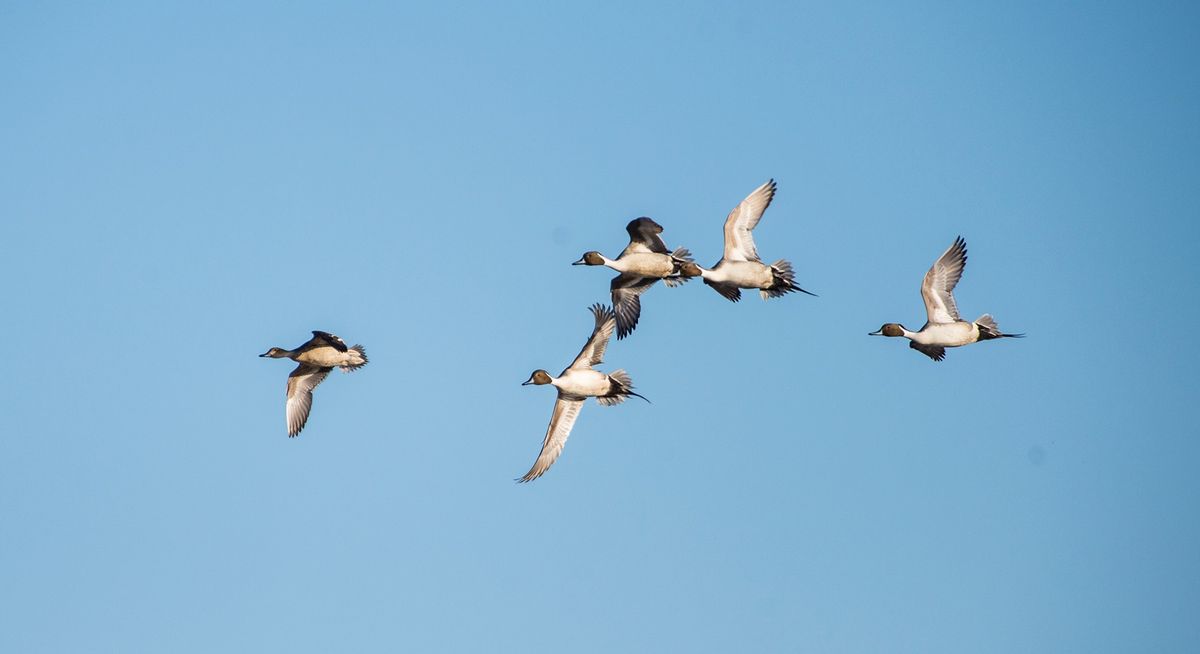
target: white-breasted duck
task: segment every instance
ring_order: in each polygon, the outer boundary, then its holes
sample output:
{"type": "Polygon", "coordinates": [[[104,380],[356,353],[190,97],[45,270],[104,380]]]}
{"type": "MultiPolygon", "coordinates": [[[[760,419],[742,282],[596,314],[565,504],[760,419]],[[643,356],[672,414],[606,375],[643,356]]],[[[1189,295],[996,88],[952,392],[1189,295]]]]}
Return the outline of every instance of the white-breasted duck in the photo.
{"type": "Polygon", "coordinates": [[[558,392],[552,415],[540,453],[530,470],[517,481],[528,482],[538,478],[552,466],[561,453],[586,398],[594,396],[603,407],[621,403],[629,396],[644,397],[634,392],[631,379],[624,369],[605,374],[592,368],[600,364],[616,323],[616,316],[611,308],[596,303],[590,308],[595,318],[594,330],[575,360],[556,378],[543,369],[535,370],[523,385],[553,385],[558,392]]]}
{"type": "Polygon", "coordinates": [[[921,287],[921,293],[927,312],[927,321],[920,331],[914,332],[897,323],[886,323],[878,330],[868,335],[910,338],[910,347],[938,362],[945,358],[945,348],[962,346],[980,341],[1001,338],[1019,338],[1025,335],[1001,333],[992,315],[984,314],[973,322],[962,321],[952,292],[963,274],[967,258],[967,250],[964,238],[958,236],[951,246],[938,258],[926,274],[921,287]]]}
{"type": "Polygon", "coordinates": [[[740,301],[741,289],[758,289],[764,300],[797,291],[816,296],[795,284],[792,264],[785,260],[779,260],[769,266],[761,262],[751,233],[760,221],[763,214],[773,199],[776,189],[775,180],[770,180],[753,191],[736,207],[729,214],[724,225],[724,255],[712,269],[706,269],[694,263],[683,265],[682,274],[702,277],[703,282],[731,301],[740,301]]]}
{"type": "Polygon", "coordinates": [[[664,228],[649,217],[640,217],[628,223],[626,229],[630,236],[629,244],[615,261],[596,251],[588,251],[572,265],[605,265],[621,273],[611,281],[610,290],[617,323],[617,337],[622,340],[636,328],[640,315],[640,295],[661,279],[667,286],[672,287],[685,283],[690,277],[681,273],[681,268],[692,260],[689,250],[682,247],[670,252],[660,236],[664,228]]]}
{"type": "Polygon", "coordinates": [[[313,390],[322,382],[334,367],[339,367],[345,372],[351,372],[367,364],[368,360],[363,345],[348,347],[342,339],[328,332],[312,331],[313,338],[292,351],[274,346],[259,357],[289,358],[300,363],[289,375],[286,392],[286,423],[289,437],[296,437],[304,427],[310,411],[313,390]]]}

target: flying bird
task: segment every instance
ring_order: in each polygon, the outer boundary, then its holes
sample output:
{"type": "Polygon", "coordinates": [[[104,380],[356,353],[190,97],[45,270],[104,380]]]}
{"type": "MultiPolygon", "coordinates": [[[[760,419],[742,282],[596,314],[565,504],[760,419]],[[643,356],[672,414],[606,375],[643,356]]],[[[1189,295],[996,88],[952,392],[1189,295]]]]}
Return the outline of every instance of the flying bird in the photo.
{"type": "Polygon", "coordinates": [[[556,378],[543,369],[535,370],[523,385],[553,385],[558,392],[552,415],[540,453],[530,470],[518,482],[529,482],[543,475],[554,463],[561,453],[586,398],[594,396],[603,407],[621,403],[629,396],[646,397],[634,392],[630,376],[622,369],[607,374],[593,369],[593,366],[600,364],[616,323],[616,316],[611,308],[596,303],[590,308],[595,318],[594,330],[575,360],[556,378]]]}
{"type": "Polygon", "coordinates": [[[897,323],[886,323],[878,330],[868,335],[910,338],[909,346],[936,361],[945,359],[945,348],[962,346],[980,341],[1001,338],[1021,338],[1025,334],[1006,334],[1001,332],[992,316],[985,313],[973,322],[962,321],[952,292],[963,274],[967,258],[967,250],[964,238],[958,236],[951,246],[938,258],[926,274],[921,287],[921,293],[927,312],[927,321],[920,331],[914,332],[897,323]]]}
{"type": "Polygon", "coordinates": [[[272,347],[259,357],[289,358],[300,363],[289,375],[286,394],[286,421],[289,438],[297,436],[304,427],[310,411],[313,390],[322,382],[334,367],[339,367],[345,372],[351,372],[367,364],[368,360],[364,349],[360,344],[348,348],[342,339],[328,332],[314,331],[311,339],[294,350],[272,347]]]}
{"type": "Polygon", "coordinates": [[[661,279],[669,288],[685,283],[690,278],[681,272],[681,267],[692,261],[690,253],[685,247],[670,251],[660,236],[664,228],[649,217],[640,217],[628,223],[626,229],[630,236],[629,244],[615,261],[596,251],[588,251],[572,265],[604,265],[621,273],[611,281],[610,288],[613,305],[616,315],[618,339],[623,339],[636,328],[640,315],[640,295],[661,279]]]}
{"type": "Polygon", "coordinates": [[[775,180],[770,180],[753,191],[736,207],[729,214],[724,225],[724,255],[712,269],[705,269],[694,263],[684,264],[681,273],[688,276],[702,276],[703,282],[731,301],[738,302],[741,297],[741,289],[758,289],[764,300],[797,291],[812,295],[816,295],[796,285],[792,263],[781,259],[768,266],[760,261],[752,234],[772,200],[776,190],[775,180]]]}

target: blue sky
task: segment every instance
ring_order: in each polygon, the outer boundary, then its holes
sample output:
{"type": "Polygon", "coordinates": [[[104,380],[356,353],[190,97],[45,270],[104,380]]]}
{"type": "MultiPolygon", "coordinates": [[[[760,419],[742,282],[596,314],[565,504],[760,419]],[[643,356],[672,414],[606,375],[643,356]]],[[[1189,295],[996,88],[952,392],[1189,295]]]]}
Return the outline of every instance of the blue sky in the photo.
{"type": "Polygon", "coordinates": [[[1199,11],[1185,3],[1010,3],[988,9],[951,4],[661,3],[397,4],[215,3],[189,8],[150,2],[0,4],[0,247],[10,345],[0,389],[0,650],[16,652],[322,652],[335,651],[1194,652],[1200,645],[1200,542],[1194,322],[1200,318],[1200,85],[1195,34],[1199,11]],[[731,206],[770,177],[780,191],[755,234],[763,258],[793,260],[800,285],[820,295],[729,303],[699,283],[647,292],[638,331],[609,348],[604,369],[626,368],[652,404],[587,405],[556,467],[531,485],[512,483],[535,460],[553,402],[552,390],[519,386],[534,368],[564,368],[591,331],[587,305],[607,299],[609,271],[568,266],[586,250],[619,253],[627,220],[646,214],[664,225],[667,245],[689,247],[705,265],[721,256],[721,223],[731,206]],[[865,336],[888,320],[921,326],[920,276],[959,233],[971,255],[956,297],[965,317],[987,312],[1027,338],[963,347],[936,365],[896,340],[865,336]],[[366,346],[372,363],[354,375],[331,374],[299,439],[285,437],[282,393],[290,363],[255,357],[272,345],[294,347],[319,328],[366,346]]]}

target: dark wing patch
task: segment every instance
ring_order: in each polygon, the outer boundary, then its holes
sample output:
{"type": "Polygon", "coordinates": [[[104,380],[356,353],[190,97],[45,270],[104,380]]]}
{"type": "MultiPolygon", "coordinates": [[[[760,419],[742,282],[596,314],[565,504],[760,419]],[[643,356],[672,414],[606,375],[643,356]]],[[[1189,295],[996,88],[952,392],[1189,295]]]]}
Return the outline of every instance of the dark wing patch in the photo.
{"type": "Polygon", "coordinates": [[[339,337],[333,334],[326,332],[313,330],[313,338],[311,342],[315,341],[317,345],[327,345],[332,347],[341,352],[347,352],[348,348],[344,341],[339,337]]]}
{"type": "Polygon", "coordinates": [[[630,244],[641,243],[651,252],[666,254],[670,253],[660,236],[663,230],[662,226],[647,217],[640,217],[628,223],[626,229],[630,237],[630,244]]]}
{"type": "Polygon", "coordinates": [[[727,299],[733,302],[739,302],[742,293],[738,287],[731,285],[713,282],[706,279],[702,281],[707,285],[711,287],[727,299]]]}
{"type": "Polygon", "coordinates": [[[636,327],[640,316],[640,295],[655,283],[658,279],[622,274],[614,278],[611,283],[611,293],[616,319],[618,340],[622,339],[629,335],[636,327]]]}
{"type": "Polygon", "coordinates": [[[942,361],[945,357],[945,348],[940,346],[924,345],[918,343],[914,341],[910,341],[909,346],[913,349],[918,351],[936,361],[942,361]]]}

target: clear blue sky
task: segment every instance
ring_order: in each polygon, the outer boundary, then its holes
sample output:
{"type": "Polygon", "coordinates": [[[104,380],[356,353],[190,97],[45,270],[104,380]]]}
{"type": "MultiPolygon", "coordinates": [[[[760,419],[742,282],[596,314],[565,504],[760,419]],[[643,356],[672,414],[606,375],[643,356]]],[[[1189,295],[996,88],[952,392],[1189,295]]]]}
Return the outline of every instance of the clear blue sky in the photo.
{"type": "Polygon", "coordinates": [[[985,652],[1196,652],[1200,647],[1200,543],[1195,322],[1200,318],[1200,76],[1196,8],[1188,3],[1010,3],[983,9],[951,4],[580,4],[206,3],[201,9],[147,2],[0,4],[0,207],[7,373],[0,379],[0,648],[3,652],[985,652]],[[605,369],[625,368],[652,404],[587,405],[557,466],[534,484],[513,484],[538,455],[554,391],[520,386],[534,368],[562,369],[589,334],[588,304],[606,300],[610,271],[568,266],[587,249],[620,252],[627,220],[648,214],[707,265],[721,256],[721,220],[745,194],[773,176],[780,191],[755,235],[764,259],[792,259],[801,285],[821,295],[729,303],[699,283],[647,292],[639,330],[609,348],[605,369]],[[886,321],[922,324],[921,275],[959,233],[971,255],[956,297],[965,316],[994,313],[1001,327],[1030,337],[961,348],[936,365],[896,340],[865,336],[886,321]],[[351,376],[334,373],[317,392],[312,417],[299,439],[285,437],[282,394],[291,363],[256,358],[271,345],[295,347],[317,328],[366,345],[372,364],[351,376]]]}

